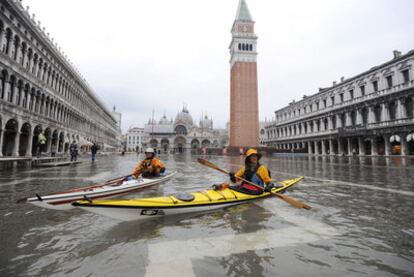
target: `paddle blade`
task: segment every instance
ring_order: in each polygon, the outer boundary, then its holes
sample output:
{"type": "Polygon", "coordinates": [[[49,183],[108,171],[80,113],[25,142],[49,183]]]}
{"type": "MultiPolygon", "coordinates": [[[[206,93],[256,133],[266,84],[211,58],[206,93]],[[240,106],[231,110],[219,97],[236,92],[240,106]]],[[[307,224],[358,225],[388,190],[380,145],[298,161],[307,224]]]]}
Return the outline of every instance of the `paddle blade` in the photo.
{"type": "Polygon", "coordinates": [[[301,208],[309,210],[312,208],[310,206],[300,201],[288,196],[281,194],[272,192],[272,194],[280,198],[293,206],[297,208],[301,208]]]}

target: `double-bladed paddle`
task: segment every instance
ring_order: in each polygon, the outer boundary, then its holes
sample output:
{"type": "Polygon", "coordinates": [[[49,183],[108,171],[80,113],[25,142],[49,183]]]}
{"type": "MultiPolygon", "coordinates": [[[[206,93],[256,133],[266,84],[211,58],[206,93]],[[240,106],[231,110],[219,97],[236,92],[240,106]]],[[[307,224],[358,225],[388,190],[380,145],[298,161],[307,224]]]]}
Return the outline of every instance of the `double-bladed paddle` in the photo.
{"type": "MultiPolygon", "coordinates": [[[[287,202],[293,206],[297,208],[302,208],[308,210],[312,208],[308,205],[300,201],[288,196],[279,193],[273,192],[270,191],[271,194],[278,197],[283,200],[287,202]]],[[[199,158],[197,159],[199,163],[216,170],[228,175],[229,173],[223,169],[222,169],[216,165],[204,159],[199,158]]],[[[244,182],[254,186],[258,188],[263,189],[263,188],[243,178],[236,176],[234,176],[238,179],[244,182]]]]}

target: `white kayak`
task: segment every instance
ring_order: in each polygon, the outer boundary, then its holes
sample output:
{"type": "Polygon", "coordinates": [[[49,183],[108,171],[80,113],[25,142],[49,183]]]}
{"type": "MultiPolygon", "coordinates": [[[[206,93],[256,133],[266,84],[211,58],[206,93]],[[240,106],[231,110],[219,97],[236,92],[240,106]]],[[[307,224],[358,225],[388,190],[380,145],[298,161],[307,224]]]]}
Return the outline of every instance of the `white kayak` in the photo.
{"type": "Polygon", "coordinates": [[[96,185],[80,188],[72,189],[43,196],[36,194],[36,197],[27,198],[27,202],[40,207],[45,208],[59,210],[68,210],[74,208],[71,204],[76,201],[87,199],[98,199],[109,198],[120,195],[139,191],[159,184],[172,178],[176,172],[174,171],[165,174],[159,177],[149,178],[140,178],[127,181],[122,181],[122,177],[105,183],[100,185],[96,185]]]}

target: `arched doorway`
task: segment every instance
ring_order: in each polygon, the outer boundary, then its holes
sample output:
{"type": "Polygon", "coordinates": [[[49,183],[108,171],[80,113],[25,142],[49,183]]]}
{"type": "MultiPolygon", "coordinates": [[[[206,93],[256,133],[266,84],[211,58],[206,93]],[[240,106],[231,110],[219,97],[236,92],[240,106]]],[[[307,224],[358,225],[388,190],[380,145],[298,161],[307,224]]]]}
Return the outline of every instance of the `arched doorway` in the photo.
{"type": "Polygon", "coordinates": [[[38,149],[39,145],[38,141],[38,137],[42,130],[42,127],[39,125],[38,125],[34,128],[33,132],[32,141],[32,156],[36,156],[38,149]]]}
{"type": "Polygon", "coordinates": [[[164,138],[164,139],[161,140],[161,148],[163,149],[164,153],[167,153],[169,149],[169,140],[164,138]]]}
{"type": "Polygon", "coordinates": [[[394,135],[390,137],[391,150],[391,154],[394,155],[401,155],[401,140],[400,136],[396,135],[394,135]]]}
{"type": "Polygon", "coordinates": [[[207,139],[206,139],[202,141],[202,147],[205,148],[209,148],[211,146],[211,142],[207,139]]]}
{"type": "Polygon", "coordinates": [[[58,152],[62,152],[64,147],[64,132],[61,132],[59,135],[58,150],[58,152]]]}
{"type": "Polygon", "coordinates": [[[193,139],[191,142],[191,148],[195,150],[199,148],[200,148],[200,143],[198,139],[193,139]]]}
{"type": "Polygon", "coordinates": [[[43,146],[41,150],[41,152],[48,152],[50,150],[50,146],[52,141],[52,132],[50,128],[46,128],[44,134],[46,138],[46,142],[43,146]]]}
{"type": "Polygon", "coordinates": [[[185,148],[186,141],[184,137],[176,137],[175,141],[174,142],[176,151],[179,153],[183,153],[185,148]]]}
{"type": "Polygon", "coordinates": [[[355,154],[355,155],[359,154],[359,143],[358,138],[351,138],[350,141],[350,150],[353,155],[355,154]]]}
{"type": "Polygon", "coordinates": [[[370,139],[369,138],[365,138],[365,140],[363,142],[364,146],[363,144],[365,151],[365,155],[372,155],[372,143],[370,139]]]}
{"type": "Polygon", "coordinates": [[[219,148],[219,144],[217,140],[214,140],[213,145],[214,148],[219,148]]]}
{"type": "Polygon", "coordinates": [[[377,154],[380,155],[385,155],[385,141],[383,137],[378,136],[378,137],[375,138],[374,141],[376,143],[377,147],[377,154]]]}
{"type": "Polygon", "coordinates": [[[27,153],[32,150],[27,148],[31,145],[29,145],[29,141],[31,140],[31,125],[28,123],[26,123],[22,125],[20,133],[20,139],[19,152],[19,156],[25,156],[26,154],[27,153]]]}
{"type": "Polygon", "coordinates": [[[158,141],[155,139],[151,139],[150,142],[150,147],[154,148],[154,149],[158,147],[158,141]]]}
{"type": "Polygon", "coordinates": [[[18,122],[14,119],[10,119],[6,124],[4,129],[3,146],[2,150],[3,156],[11,156],[14,154],[15,150],[18,145],[15,145],[16,133],[17,135],[18,129],[18,122]]]}
{"type": "Polygon", "coordinates": [[[58,132],[56,129],[54,132],[53,130],[52,139],[52,145],[57,145],[58,141],[58,132]]]}

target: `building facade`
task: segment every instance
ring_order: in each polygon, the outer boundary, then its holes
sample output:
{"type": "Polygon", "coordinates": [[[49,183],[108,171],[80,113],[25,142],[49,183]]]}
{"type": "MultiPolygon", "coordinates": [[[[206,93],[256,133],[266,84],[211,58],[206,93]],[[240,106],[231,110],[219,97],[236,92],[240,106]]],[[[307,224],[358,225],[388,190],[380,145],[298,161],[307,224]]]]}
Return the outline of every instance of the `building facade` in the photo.
{"type": "Polygon", "coordinates": [[[235,21],[232,28],[232,40],[229,48],[231,56],[230,62],[231,70],[231,75],[230,112],[230,146],[235,147],[259,146],[259,126],[258,103],[257,63],[257,37],[254,31],[254,23],[246,3],[244,0],[240,0],[235,21]]]}
{"type": "Polygon", "coordinates": [[[196,150],[200,148],[220,148],[228,146],[228,139],[227,130],[223,129],[213,129],[213,120],[206,115],[201,118],[198,125],[193,122],[193,119],[188,109],[184,107],[176,116],[174,120],[168,119],[165,114],[158,122],[154,119],[149,119],[148,123],[144,125],[144,135],[142,141],[142,147],[151,147],[164,152],[184,152],[190,150],[196,150]]]}
{"type": "Polygon", "coordinates": [[[115,149],[120,143],[119,139],[121,132],[116,120],[111,113],[98,98],[81,75],[74,67],[40,25],[39,21],[35,22],[35,16],[29,14],[28,9],[23,8],[21,1],[7,0],[0,2],[0,156],[32,156],[38,149],[38,135],[43,131],[47,139],[46,145],[42,146],[42,152],[50,152],[51,146],[56,146],[58,153],[67,152],[70,142],[75,141],[86,150],[94,141],[106,148],[115,149]]]}
{"type": "Polygon", "coordinates": [[[143,143],[144,132],[144,128],[143,128],[134,127],[129,129],[126,135],[126,151],[131,152],[141,152],[143,149],[142,143],[143,143]]]}
{"type": "Polygon", "coordinates": [[[294,101],[287,106],[275,112],[275,120],[266,126],[266,145],[289,151],[303,150],[310,154],[365,155],[386,155],[399,154],[403,155],[414,154],[414,71],[414,50],[412,50],[403,56],[399,51],[394,51],[393,59],[349,79],[342,78],[339,83],[334,82],[332,87],[322,89],[316,94],[306,97],[299,101],[294,101]]]}

